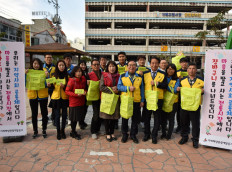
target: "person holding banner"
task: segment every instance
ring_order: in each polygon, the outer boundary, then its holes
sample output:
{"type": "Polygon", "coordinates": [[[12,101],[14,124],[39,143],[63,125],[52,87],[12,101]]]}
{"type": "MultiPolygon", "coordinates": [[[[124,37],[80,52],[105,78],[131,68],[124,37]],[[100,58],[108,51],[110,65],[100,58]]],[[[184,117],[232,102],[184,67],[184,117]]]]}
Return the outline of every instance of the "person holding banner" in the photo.
{"type": "Polygon", "coordinates": [[[53,105],[55,109],[55,119],[57,131],[57,140],[66,139],[65,131],[65,127],[67,118],[67,108],[69,105],[68,99],[68,95],[65,94],[65,91],[66,85],[68,81],[68,75],[66,66],[64,61],[63,60],[59,60],[56,65],[54,76],[56,78],[56,82],[52,84],[48,83],[47,82],[48,87],[54,87],[53,93],[51,98],[53,102],[53,105]],[[62,109],[62,121],[61,130],[60,128],[60,109],[62,109]]]}
{"type": "MultiPolygon", "coordinates": [[[[51,62],[53,61],[52,54],[50,53],[45,53],[45,59],[44,57],[45,63],[43,65],[43,69],[46,73],[47,77],[51,78],[53,74],[55,71],[55,65],[51,62]]],[[[52,104],[52,100],[51,100],[48,106],[48,107],[52,108],[52,110],[51,119],[54,126],[55,126],[55,109],[54,109],[52,104]]],[[[48,88],[48,93],[50,97],[51,98],[53,90],[52,88],[48,88]]]]}
{"type": "Polygon", "coordinates": [[[158,69],[160,61],[161,60],[157,57],[153,57],[150,59],[151,71],[144,73],[145,92],[145,96],[148,106],[148,97],[149,95],[146,96],[146,92],[151,90],[155,92],[158,92],[158,109],[156,108],[150,108],[150,111],[147,106],[148,111],[146,112],[145,119],[145,123],[144,121],[145,127],[143,141],[145,142],[149,140],[150,138],[151,133],[150,128],[150,123],[152,112],[154,115],[154,125],[152,133],[152,142],[153,144],[157,144],[157,139],[159,127],[161,125],[161,121],[162,109],[163,104],[164,90],[167,89],[167,81],[165,72],[163,72],[159,69],[158,69]]]}
{"type": "Polygon", "coordinates": [[[181,111],[180,115],[181,119],[180,118],[181,124],[181,135],[182,139],[179,142],[180,145],[185,144],[188,140],[188,135],[189,121],[191,121],[192,127],[192,134],[193,138],[192,139],[194,148],[198,148],[199,135],[200,131],[200,113],[201,105],[200,107],[201,100],[201,96],[204,92],[204,82],[202,78],[197,76],[196,77],[197,67],[195,63],[189,63],[188,70],[187,68],[188,76],[183,78],[181,81],[181,87],[177,88],[177,91],[181,91],[181,111]]]}
{"type": "MultiPolygon", "coordinates": [[[[88,90],[89,94],[91,91],[90,89],[95,90],[94,93],[90,93],[95,95],[91,95],[93,96],[97,95],[98,96],[95,100],[95,96],[94,98],[94,101],[91,100],[92,102],[93,111],[93,115],[91,123],[91,129],[92,139],[97,139],[97,134],[100,130],[101,124],[101,118],[99,117],[100,109],[100,96],[99,83],[96,82],[97,80],[98,82],[101,78],[102,73],[100,69],[100,63],[98,59],[94,58],[91,62],[91,66],[93,70],[93,71],[88,74],[89,81],[88,79],[87,83],[89,87],[88,90]],[[96,91],[94,87],[98,87],[98,89],[96,91]],[[94,85],[92,86],[91,82],[91,81],[95,81],[93,82],[92,82],[94,85]]],[[[88,94],[87,97],[87,99],[89,102],[88,98],[88,94]]]]}
{"type": "MultiPolygon", "coordinates": [[[[185,57],[184,57],[179,60],[181,68],[181,70],[180,68],[177,72],[177,76],[179,79],[180,80],[184,77],[188,76],[187,67],[188,69],[188,62],[189,62],[187,58],[185,57]]],[[[180,105],[181,100],[180,99],[180,95],[179,97],[177,111],[176,117],[177,123],[177,127],[175,131],[175,133],[179,133],[181,130],[180,115],[181,106],[180,105]]],[[[190,126],[189,129],[190,131],[190,126]]]]}
{"type": "Polygon", "coordinates": [[[166,69],[167,78],[167,82],[168,86],[167,89],[164,94],[164,103],[162,108],[163,112],[161,119],[162,132],[161,139],[165,138],[168,140],[170,140],[173,132],[174,126],[175,114],[177,110],[178,102],[177,88],[180,86],[180,82],[177,76],[177,70],[175,64],[172,64],[172,63],[168,65],[166,69]],[[166,133],[167,120],[169,121],[168,123],[169,127],[168,128],[168,132],[166,133]]]}
{"type": "MultiPolygon", "coordinates": [[[[46,86],[46,83],[43,84],[45,84],[45,88],[44,88],[37,90],[32,90],[28,89],[27,94],[29,99],[32,115],[32,119],[33,129],[34,131],[33,138],[36,138],[38,135],[38,120],[37,122],[38,114],[38,104],[39,102],[42,116],[42,133],[44,138],[48,137],[47,136],[46,129],[47,129],[48,117],[48,111],[47,107],[48,99],[48,89],[46,86]]],[[[43,71],[43,65],[41,60],[37,58],[34,58],[32,61],[30,69],[39,70],[43,71]]],[[[26,70],[26,75],[28,72],[28,70],[26,70]]]]}
{"type": "Polygon", "coordinates": [[[71,128],[72,130],[70,134],[71,137],[76,139],[79,140],[81,139],[81,135],[76,132],[76,128],[77,122],[84,118],[83,117],[83,116],[85,112],[85,106],[84,108],[85,102],[85,97],[87,89],[86,83],[86,79],[81,68],[79,66],[75,66],[72,71],[70,75],[69,81],[66,88],[65,92],[69,97],[69,119],[71,122],[71,128]]]}
{"type": "Polygon", "coordinates": [[[66,65],[68,74],[70,76],[72,71],[74,67],[71,63],[72,61],[72,55],[73,54],[68,53],[64,54],[63,59],[66,65]]]}
{"type": "MultiPolygon", "coordinates": [[[[146,57],[144,55],[140,55],[137,57],[137,61],[139,66],[137,67],[136,72],[137,73],[143,77],[143,72],[150,71],[150,68],[146,67],[145,65],[146,61],[146,57]]],[[[143,111],[142,109],[141,123],[140,123],[142,127],[143,129],[144,127],[144,122],[145,114],[147,109],[146,108],[146,99],[144,102],[143,111]]]]}
{"type": "MultiPolygon", "coordinates": [[[[119,93],[117,87],[118,81],[120,76],[118,73],[118,68],[115,62],[110,60],[106,66],[105,72],[103,72],[101,77],[100,84],[100,91],[103,93],[111,94],[111,95],[119,93]]],[[[106,140],[110,142],[117,139],[114,135],[114,128],[116,120],[119,119],[120,115],[120,101],[118,100],[114,109],[114,113],[112,114],[108,114],[104,112],[100,109],[100,117],[105,120],[104,121],[105,128],[106,134],[106,140]]],[[[102,107],[103,100],[101,103],[101,109],[102,107]]],[[[103,95],[101,98],[103,99],[103,95]]]]}
{"type": "MultiPolygon", "coordinates": [[[[140,108],[144,106],[144,86],[142,77],[138,74],[136,72],[136,62],[134,61],[129,61],[128,64],[128,72],[125,73],[120,76],[117,87],[120,92],[121,90],[121,97],[129,94],[129,97],[133,97],[133,105],[132,103],[133,110],[131,127],[130,136],[134,143],[139,143],[139,142],[136,136],[138,133],[138,124],[140,123],[141,117],[141,113],[140,108]]],[[[121,112],[122,108],[121,106],[120,113],[122,117],[122,133],[123,135],[121,141],[123,143],[127,142],[128,138],[128,118],[125,118],[121,112]]]]}
{"type": "MultiPolygon", "coordinates": [[[[80,119],[79,124],[80,129],[84,130],[87,126],[88,126],[86,122],[84,121],[87,113],[88,108],[87,101],[86,99],[84,107],[84,113],[82,117],[84,118],[80,119]]],[[[84,78],[85,76],[86,81],[89,80],[88,77],[88,69],[85,61],[84,60],[80,60],[79,64],[78,62],[78,67],[79,65],[82,70],[83,74],[84,78]]]]}

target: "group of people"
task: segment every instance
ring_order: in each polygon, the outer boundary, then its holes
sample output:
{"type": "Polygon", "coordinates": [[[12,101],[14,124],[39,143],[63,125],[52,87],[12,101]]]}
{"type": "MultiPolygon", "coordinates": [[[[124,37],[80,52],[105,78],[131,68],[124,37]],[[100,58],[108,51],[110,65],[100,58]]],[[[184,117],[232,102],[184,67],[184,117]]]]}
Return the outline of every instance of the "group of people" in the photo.
{"type": "MultiPolygon", "coordinates": [[[[189,63],[187,57],[180,60],[181,69],[179,71],[173,63],[168,64],[165,60],[161,60],[155,56],[150,58],[150,68],[145,66],[146,61],[146,57],[141,55],[137,57],[137,61],[131,59],[127,63],[126,52],[118,52],[118,65],[113,61],[108,61],[104,56],[99,59],[93,58],[91,62],[92,72],[89,73],[85,61],[81,61],[74,67],[71,63],[72,55],[68,54],[64,54],[64,59],[57,62],[56,66],[52,64],[52,54],[45,54],[45,63],[43,65],[40,59],[34,58],[31,64],[31,69],[38,70],[44,70],[47,78],[55,77],[57,79],[65,79],[65,84],[45,83],[45,88],[40,90],[28,90],[28,95],[32,113],[32,120],[34,132],[33,139],[38,136],[37,118],[38,114],[38,103],[40,104],[42,119],[42,130],[43,137],[48,136],[46,132],[48,120],[48,112],[47,108],[48,96],[52,97],[48,107],[52,107],[52,113],[51,117],[57,129],[57,140],[66,138],[65,130],[67,118],[67,112],[69,112],[68,116],[71,123],[71,131],[70,136],[78,140],[81,140],[81,135],[76,132],[77,121],[81,129],[85,129],[87,125],[84,121],[87,112],[88,104],[86,97],[89,87],[91,81],[99,81],[99,93],[115,94],[120,95],[128,95],[133,98],[133,112],[131,125],[129,134],[128,119],[122,117],[122,121],[121,130],[122,134],[121,143],[127,142],[129,135],[134,143],[140,143],[136,136],[138,133],[138,125],[141,123],[144,127],[144,136],[142,140],[145,142],[152,138],[152,144],[157,144],[158,138],[158,132],[161,127],[162,132],[161,139],[171,139],[174,128],[175,115],[177,119],[177,127],[176,132],[181,132],[182,137],[178,144],[183,144],[187,142],[190,129],[190,121],[192,126],[192,139],[194,148],[198,148],[198,144],[200,128],[200,103],[197,111],[188,111],[181,108],[180,91],[182,87],[193,88],[200,88],[203,95],[204,80],[200,77],[196,76],[197,68],[196,63],[189,63]],[[146,90],[153,90],[158,91],[158,110],[147,110],[146,90]],[[173,94],[177,95],[172,108],[172,112],[166,112],[162,109],[164,102],[164,96],[165,92],[169,92],[173,94]],[[154,117],[154,125],[152,131],[150,125],[152,113],[154,117]],[[75,89],[83,89],[84,93],[75,93],[75,89]],[[60,125],[60,114],[62,117],[62,121],[60,125]]],[[[104,123],[105,128],[106,140],[110,142],[118,139],[114,134],[114,130],[118,125],[118,121],[121,117],[120,110],[120,97],[118,100],[113,114],[108,114],[104,112],[100,112],[101,96],[98,100],[92,101],[93,113],[90,130],[92,135],[92,139],[97,139],[101,124],[104,123]]]]}

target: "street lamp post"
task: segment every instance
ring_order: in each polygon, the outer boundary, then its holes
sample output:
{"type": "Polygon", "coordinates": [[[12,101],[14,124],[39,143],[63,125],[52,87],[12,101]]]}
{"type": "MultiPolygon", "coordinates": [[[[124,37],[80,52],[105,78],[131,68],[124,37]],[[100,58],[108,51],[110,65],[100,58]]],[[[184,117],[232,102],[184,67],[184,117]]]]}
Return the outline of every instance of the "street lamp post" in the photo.
{"type": "Polygon", "coordinates": [[[60,29],[61,19],[58,14],[58,8],[60,8],[59,3],[58,5],[58,0],[48,0],[49,5],[50,3],[54,3],[53,4],[56,9],[56,13],[53,19],[53,23],[56,24],[56,42],[61,43],[61,38],[62,38],[60,29]]]}

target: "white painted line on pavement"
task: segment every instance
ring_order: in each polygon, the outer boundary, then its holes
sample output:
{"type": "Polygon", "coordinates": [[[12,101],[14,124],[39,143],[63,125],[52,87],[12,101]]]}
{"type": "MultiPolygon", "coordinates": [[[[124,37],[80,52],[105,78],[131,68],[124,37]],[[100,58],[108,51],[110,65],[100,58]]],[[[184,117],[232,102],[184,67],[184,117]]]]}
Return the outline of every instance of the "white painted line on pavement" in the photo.
{"type": "Polygon", "coordinates": [[[161,154],[163,154],[163,151],[160,149],[155,150],[151,149],[139,149],[139,152],[146,153],[156,153],[160,155],[161,154]]]}
{"type": "Polygon", "coordinates": [[[102,156],[114,156],[112,152],[98,152],[92,151],[91,150],[90,155],[97,156],[95,155],[102,156]]]}

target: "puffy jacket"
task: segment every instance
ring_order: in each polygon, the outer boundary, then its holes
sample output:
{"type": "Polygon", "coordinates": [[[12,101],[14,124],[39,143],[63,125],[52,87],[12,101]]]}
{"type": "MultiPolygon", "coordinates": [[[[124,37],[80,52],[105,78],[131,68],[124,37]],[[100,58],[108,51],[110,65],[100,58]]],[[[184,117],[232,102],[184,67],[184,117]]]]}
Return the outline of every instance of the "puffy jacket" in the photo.
{"type": "Polygon", "coordinates": [[[85,89],[83,90],[87,91],[86,86],[86,80],[85,76],[83,76],[79,79],[80,78],[69,78],[69,79],[65,92],[67,96],[68,94],[69,98],[69,107],[84,106],[85,102],[85,97],[84,95],[80,96],[79,97],[76,93],[75,95],[75,89],[85,89]]]}
{"type": "MultiPolygon", "coordinates": [[[[113,87],[113,81],[109,73],[105,72],[102,73],[102,74],[104,78],[104,82],[105,86],[112,87],[113,87]]],[[[118,74],[117,73],[116,82],[116,86],[117,86],[120,75],[118,74]]]]}

